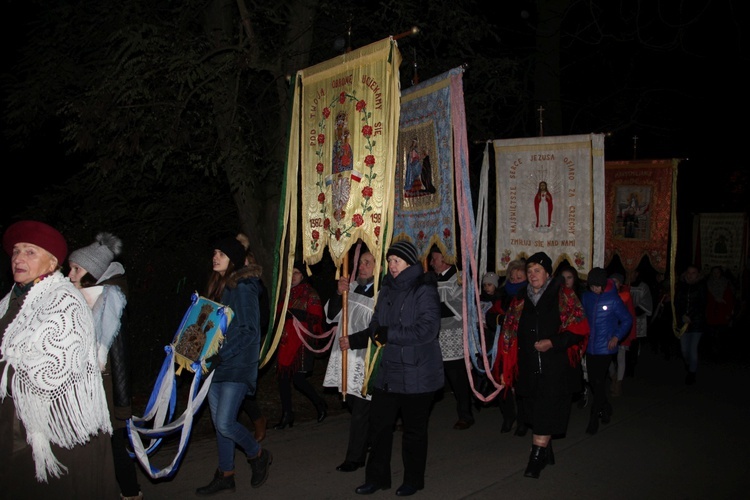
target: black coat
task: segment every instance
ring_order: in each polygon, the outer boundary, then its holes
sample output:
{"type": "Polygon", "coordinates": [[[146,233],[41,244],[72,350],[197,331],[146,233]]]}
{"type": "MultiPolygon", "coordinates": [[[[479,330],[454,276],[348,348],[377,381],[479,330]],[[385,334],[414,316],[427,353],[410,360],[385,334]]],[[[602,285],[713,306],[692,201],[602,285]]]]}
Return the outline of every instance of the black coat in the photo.
{"type": "Polygon", "coordinates": [[[580,336],[566,331],[559,332],[561,324],[559,302],[562,283],[559,279],[553,279],[538,301],[536,305],[528,298],[525,287],[519,294],[525,301],[518,327],[518,366],[519,370],[516,388],[517,394],[522,397],[525,414],[536,435],[560,435],[566,432],[571,404],[572,393],[580,391],[580,372],[571,366],[568,356],[567,348],[580,342],[580,336]],[[551,339],[554,347],[545,352],[538,352],[534,347],[535,341],[551,339]]]}

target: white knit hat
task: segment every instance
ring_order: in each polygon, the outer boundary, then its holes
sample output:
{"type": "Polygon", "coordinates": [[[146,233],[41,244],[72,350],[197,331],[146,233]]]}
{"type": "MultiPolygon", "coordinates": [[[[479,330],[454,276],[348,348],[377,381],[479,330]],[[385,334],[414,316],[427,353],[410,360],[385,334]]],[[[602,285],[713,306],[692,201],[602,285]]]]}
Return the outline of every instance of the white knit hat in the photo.
{"type": "Polygon", "coordinates": [[[106,233],[102,232],[97,235],[94,243],[90,245],[74,251],[70,255],[68,259],[70,263],[75,263],[83,268],[97,280],[103,275],[116,256],[120,254],[122,247],[122,243],[120,239],[110,233],[106,233]]]}
{"type": "Polygon", "coordinates": [[[486,284],[484,283],[489,283],[493,285],[494,285],[496,289],[499,285],[499,277],[496,273],[492,272],[489,272],[485,273],[482,279],[482,285],[486,284]]]}

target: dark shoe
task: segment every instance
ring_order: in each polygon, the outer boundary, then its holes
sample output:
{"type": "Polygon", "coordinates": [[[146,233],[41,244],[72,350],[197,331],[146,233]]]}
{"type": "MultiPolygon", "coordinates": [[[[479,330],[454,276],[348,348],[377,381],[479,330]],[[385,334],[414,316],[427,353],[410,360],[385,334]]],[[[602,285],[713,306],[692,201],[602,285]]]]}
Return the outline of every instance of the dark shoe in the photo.
{"type": "Polygon", "coordinates": [[[266,480],[268,476],[270,467],[272,463],[272,454],[266,449],[262,449],[259,456],[247,460],[250,465],[252,470],[251,486],[254,488],[260,487],[266,480]]]}
{"type": "Polygon", "coordinates": [[[264,415],[253,421],[254,429],[254,437],[257,442],[261,442],[265,438],[266,432],[267,423],[267,419],[264,415]]]}
{"type": "Polygon", "coordinates": [[[356,471],[358,469],[366,465],[364,462],[356,462],[347,460],[335,468],[337,471],[348,472],[356,471]]]}
{"type": "Polygon", "coordinates": [[[594,435],[598,432],[599,420],[599,415],[592,412],[590,416],[590,420],[585,432],[590,435],[594,435]]]}
{"type": "Polygon", "coordinates": [[[474,423],[473,421],[459,420],[454,424],[453,428],[457,430],[465,430],[471,427],[474,423]]]}
{"type": "Polygon", "coordinates": [[[532,445],[532,449],[527,467],[524,473],[524,477],[538,478],[542,469],[546,466],[548,462],[547,448],[541,447],[536,445],[532,445]]]}
{"type": "Polygon", "coordinates": [[[396,494],[398,496],[410,496],[414,494],[422,488],[416,488],[406,484],[403,484],[397,489],[396,494]]]}
{"type": "Polygon", "coordinates": [[[519,422],[519,423],[516,428],[514,435],[519,437],[523,437],[527,434],[528,428],[525,424],[519,422]]]}
{"type": "Polygon", "coordinates": [[[320,423],[324,421],[326,419],[327,415],[327,404],[323,401],[322,404],[316,407],[317,411],[317,422],[320,423]]]}
{"type": "Polygon", "coordinates": [[[206,496],[213,495],[222,491],[227,490],[233,492],[235,491],[235,484],[234,475],[224,477],[223,472],[217,469],[211,482],[207,485],[196,489],[196,494],[200,496],[206,496]]]}
{"type": "Polygon", "coordinates": [[[513,419],[504,419],[503,422],[501,429],[501,433],[507,433],[511,431],[513,426],[515,422],[515,418],[511,418],[513,419]]]}
{"type": "Polygon", "coordinates": [[[369,495],[374,493],[379,490],[383,490],[391,488],[389,486],[383,487],[379,485],[372,483],[365,483],[355,489],[355,493],[361,495],[369,495]]]}
{"type": "Polygon", "coordinates": [[[283,412],[281,419],[274,427],[274,429],[279,430],[283,430],[287,425],[291,428],[293,427],[294,419],[294,413],[290,411],[291,412],[283,412]]]}

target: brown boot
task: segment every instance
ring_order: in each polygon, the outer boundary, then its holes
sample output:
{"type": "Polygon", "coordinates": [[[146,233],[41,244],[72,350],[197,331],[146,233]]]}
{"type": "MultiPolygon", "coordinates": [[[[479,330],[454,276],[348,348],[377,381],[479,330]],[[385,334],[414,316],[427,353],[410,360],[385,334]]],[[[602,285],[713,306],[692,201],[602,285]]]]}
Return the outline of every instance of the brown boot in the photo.
{"type": "Polygon", "coordinates": [[[257,420],[253,420],[254,432],[255,441],[260,442],[264,439],[266,434],[267,420],[265,416],[261,416],[257,420]]]}

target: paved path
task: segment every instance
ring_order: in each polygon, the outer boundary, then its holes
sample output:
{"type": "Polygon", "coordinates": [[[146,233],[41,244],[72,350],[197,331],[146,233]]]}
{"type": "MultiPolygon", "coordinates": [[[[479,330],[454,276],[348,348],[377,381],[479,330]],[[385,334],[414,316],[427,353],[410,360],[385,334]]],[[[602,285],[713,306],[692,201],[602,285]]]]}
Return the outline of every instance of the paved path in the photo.
{"type": "MultiPolygon", "coordinates": [[[[497,407],[486,407],[476,414],[476,425],[465,431],[454,431],[455,405],[451,393],[437,403],[430,421],[430,440],[425,489],[414,496],[423,498],[456,499],[524,498],[533,499],[731,499],[748,498],[750,467],[747,453],[750,443],[746,430],[750,417],[748,393],[750,368],[736,364],[701,364],[696,386],[685,386],[681,359],[666,360],[645,351],[637,366],[635,378],[625,378],[622,397],[612,399],[614,414],[610,424],[601,426],[596,436],[585,434],[589,410],[573,406],[567,438],[555,441],[556,465],[544,469],[539,480],[522,477],[530,449],[530,434],[523,438],[500,433],[501,417],[497,407]]],[[[340,499],[363,498],[353,492],[364,480],[364,468],[348,474],[334,470],[344,457],[349,417],[340,413],[321,422],[301,422],[283,432],[270,429],[263,444],[275,455],[268,480],[260,489],[250,488],[250,470],[241,452],[237,452],[236,494],[222,493],[218,497],[270,499],[340,499]]],[[[178,499],[195,496],[194,490],[210,481],[217,464],[215,441],[209,437],[193,437],[179,471],[172,480],[153,482],[142,473],[140,481],[146,499],[178,499]]],[[[393,488],[373,494],[374,498],[394,497],[402,478],[400,434],[396,432],[392,460],[393,488]]],[[[172,461],[176,446],[167,442],[151,459],[157,467],[172,461]]]]}

